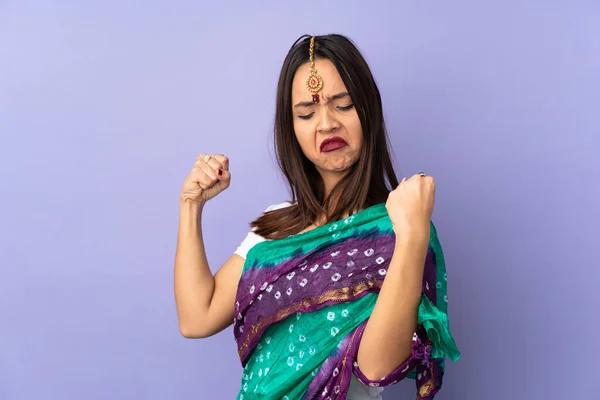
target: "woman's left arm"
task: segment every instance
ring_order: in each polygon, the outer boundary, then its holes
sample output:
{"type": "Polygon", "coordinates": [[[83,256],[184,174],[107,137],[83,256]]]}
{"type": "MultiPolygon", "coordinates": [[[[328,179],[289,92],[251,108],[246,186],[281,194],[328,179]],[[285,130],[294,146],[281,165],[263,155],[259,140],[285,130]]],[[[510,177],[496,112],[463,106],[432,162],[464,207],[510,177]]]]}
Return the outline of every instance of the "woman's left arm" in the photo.
{"type": "Polygon", "coordinates": [[[386,206],[396,238],[395,249],[377,301],[371,316],[368,321],[363,334],[357,356],[359,370],[370,380],[381,379],[402,365],[408,372],[411,366],[402,364],[410,361],[413,349],[413,340],[417,327],[418,312],[422,291],[424,267],[431,233],[431,220],[435,199],[435,182],[433,178],[424,174],[419,174],[403,180],[388,196],[386,206]]]}
{"type": "Polygon", "coordinates": [[[430,231],[429,220],[424,226],[412,228],[401,235],[396,234],[396,246],[387,273],[372,314],[367,323],[358,350],[357,360],[360,371],[370,380],[378,380],[382,379],[408,360],[412,355],[413,337],[417,327],[417,316],[422,293],[424,267],[429,243],[430,231]]]}

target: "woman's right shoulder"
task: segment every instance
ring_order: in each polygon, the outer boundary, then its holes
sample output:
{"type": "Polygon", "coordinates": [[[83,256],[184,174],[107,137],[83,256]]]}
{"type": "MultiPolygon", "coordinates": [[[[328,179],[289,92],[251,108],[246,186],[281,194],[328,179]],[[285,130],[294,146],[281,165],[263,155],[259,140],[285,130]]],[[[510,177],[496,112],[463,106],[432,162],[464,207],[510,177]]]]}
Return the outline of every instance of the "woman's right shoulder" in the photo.
{"type": "MultiPolygon", "coordinates": [[[[239,255],[245,259],[249,250],[257,244],[267,239],[256,234],[254,231],[257,228],[253,228],[247,235],[240,245],[239,245],[234,253],[239,255]]],[[[293,204],[287,200],[286,202],[278,203],[270,205],[264,212],[267,212],[287,207],[293,204]]]]}
{"type": "Polygon", "coordinates": [[[267,212],[272,211],[290,206],[292,205],[292,203],[288,201],[285,201],[285,202],[273,204],[268,207],[267,208],[264,212],[266,213],[267,212]]]}

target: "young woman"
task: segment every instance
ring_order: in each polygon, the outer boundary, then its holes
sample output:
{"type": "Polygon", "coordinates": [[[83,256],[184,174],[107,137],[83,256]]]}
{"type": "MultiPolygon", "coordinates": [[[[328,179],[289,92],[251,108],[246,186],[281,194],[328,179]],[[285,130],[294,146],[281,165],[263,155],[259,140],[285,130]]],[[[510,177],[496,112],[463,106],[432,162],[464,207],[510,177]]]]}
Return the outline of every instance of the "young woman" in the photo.
{"type": "Polygon", "coordinates": [[[180,330],[185,337],[202,338],[217,334],[233,322],[238,351],[244,369],[238,399],[380,399],[382,388],[407,377],[415,378],[419,399],[431,399],[441,387],[446,355],[455,362],[461,356],[449,331],[444,257],[434,225],[430,221],[434,205],[435,181],[422,172],[398,182],[389,155],[380,94],[368,65],[354,44],[342,35],[317,36],[303,36],[291,47],[281,70],[276,101],[275,142],[279,165],[291,188],[291,201],[273,204],[251,224],[252,230],[227,262],[213,276],[208,265],[203,244],[201,220],[204,205],[229,186],[228,158],[220,154],[200,155],[182,187],[180,225],[175,266],[175,291],[180,330]]]}

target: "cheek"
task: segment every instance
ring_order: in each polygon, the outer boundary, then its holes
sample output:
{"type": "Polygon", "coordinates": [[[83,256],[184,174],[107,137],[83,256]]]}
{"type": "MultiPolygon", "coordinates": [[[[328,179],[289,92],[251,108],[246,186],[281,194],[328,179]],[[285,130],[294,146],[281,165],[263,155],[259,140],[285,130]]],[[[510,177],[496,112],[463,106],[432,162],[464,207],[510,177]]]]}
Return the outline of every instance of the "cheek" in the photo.
{"type": "Polygon", "coordinates": [[[353,121],[353,122],[350,129],[350,134],[354,143],[356,144],[357,148],[363,147],[362,146],[364,139],[362,128],[360,121],[357,116],[356,121],[353,121]]]}
{"type": "Polygon", "coordinates": [[[311,147],[310,144],[311,143],[310,130],[305,126],[303,124],[294,122],[294,131],[296,139],[304,153],[308,156],[311,147]]]}

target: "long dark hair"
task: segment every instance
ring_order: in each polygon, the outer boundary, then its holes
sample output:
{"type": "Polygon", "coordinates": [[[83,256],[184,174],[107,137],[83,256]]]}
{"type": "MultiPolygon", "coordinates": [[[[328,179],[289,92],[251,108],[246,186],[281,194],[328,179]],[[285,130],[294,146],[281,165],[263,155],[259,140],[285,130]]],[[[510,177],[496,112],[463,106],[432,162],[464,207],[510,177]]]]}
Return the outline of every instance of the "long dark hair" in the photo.
{"type": "Polygon", "coordinates": [[[275,137],[275,149],[279,166],[288,182],[291,192],[293,205],[263,214],[251,223],[257,234],[268,239],[279,239],[299,233],[322,217],[327,222],[338,220],[370,206],[385,202],[391,189],[399,186],[390,157],[389,144],[383,114],[380,93],[367,63],[354,43],[346,37],[338,34],[316,36],[314,48],[315,59],[328,59],[335,65],[352,99],[361,122],[364,140],[360,158],[332,190],[329,196],[325,197],[324,183],[314,164],[305,157],[294,133],[292,106],[292,83],[296,72],[300,66],[308,62],[310,35],[303,35],[293,44],[284,61],[280,74],[277,90],[274,131],[275,137]]]}

